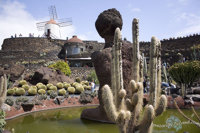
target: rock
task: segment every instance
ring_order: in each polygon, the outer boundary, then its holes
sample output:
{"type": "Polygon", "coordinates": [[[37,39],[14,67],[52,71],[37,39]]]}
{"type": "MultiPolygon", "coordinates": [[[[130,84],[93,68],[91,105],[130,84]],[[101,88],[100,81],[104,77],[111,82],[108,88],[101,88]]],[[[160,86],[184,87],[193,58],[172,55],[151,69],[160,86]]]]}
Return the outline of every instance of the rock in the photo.
{"type": "MultiPolygon", "coordinates": [[[[109,84],[107,85],[111,86],[111,72],[110,68],[111,60],[111,48],[107,48],[100,51],[94,52],[91,56],[93,64],[94,64],[95,70],[98,77],[98,78],[100,85],[98,93],[98,96],[99,100],[101,106],[102,104],[102,93],[101,89],[105,84],[109,84]]],[[[131,92],[132,91],[127,89],[128,85],[131,79],[132,67],[131,69],[132,61],[132,52],[131,44],[127,42],[123,42],[122,47],[122,51],[123,69],[123,74],[124,88],[126,89],[128,96],[131,92]]]]}
{"type": "Polygon", "coordinates": [[[55,104],[60,105],[61,104],[61,100],[59,98],[55,98],[54,101],[55,104]]]}
{"type": "Polygon", "coordinates": [[[111,8],[113,9],[109,9],[102,12],[98,17],[95,23],[96,28],[100,36],[105,39],[105,44],[104,48],[111,47],[113,43],[115,29],[116,29],[118,26],[121,30],[122,28],[123,23],[121,15],[115,8],[111,8]]]}
{"type": "MultiPolygon", "coordinates": [[[[104,106],[102,102],[102,90],[101,88],[107,83],[110,87],[111,85],[111,72],[110,68],[111,60],[111,48],[113,44],[115,30],[118,26],[121,30],[122,28],[122,18],[119,12],[115,9],[108,9],[99,15],[96,21],[95,25],[99,35],[105,39],[105,45],[103,50],[94,52],[91,56],[99,82],[100,82],[100,86],[98,92],[99,103],[100,103],[99,107],[95,109],[87,109],[82,112],[81,118],[106,122],[111,123],[113,123],[108,119],[103,107],[104,106]]],[[[127,41],[123,41],[122,48],[123,71],[123,75],[124,87],[126,89],[128,96],[131,92],[132,91],[127,89],[128,85],[131,79],[132,67],[131,69],[132,61],[132,50],[131,43],[127,41]]]]}
{"type": "Polygon", "coordinates": [[[175,100],[179,107],[180,108],[185,108],[185,103],[184,99],[180,96],[176,97],[175,99],[170,96],[168,96],[168,98],[167,96],[168,101],[167,105],[168,103],[167,107],[171,109],[172,109],[176,108],[174,104],[173,99],[175,100]]]}
{"type": "Polygon", "coordinates": [[[24,112],[31,111],[33,109],[34,105],[33,103],[22,103],[21,105],[24,111],[24,112]]]}
{"type": "Polygon", "coordinates": [[[92,98],[90,94],[88,93],[84,93],[84,92],[80,94],[80,98],[79,101],[81,104],[85,104],[90,103],[92,102],[92,98]]]}
{"type": "Polygon", "coordinates": [[[54,70],[50,68],[46,67],[42,67],[38,69],[37,69],[34,74],[32,78],[28,81],[32,84],[38,84],[36,83],[41,82],[45,84],[50,83],[54,84],[55,85],[59,82],[66,82],[71,83],[74,81],[71,79],[63,73],[57,70],[57,71],[54,70]]]}
{"type": "Polygon", "coordinates": [[[10,75],[10,76],[9,80],[13,82],[18,79],[20,78],[23,73],[25,69],[26,68],[22,65],[13,64],[11,65],[10,65],[3,67],[0,68],[0,77],[4,75],[2,74],[10,75]]]}
{"type": "Polygon", "coordinates": [[[3,104],[1,107],[2,110],[5,111],[10,111],[11,109],[11,107],[7,104],[3,104]]]}
{"type": "Polygon", "coordinates": [[[200,87],[194,87],[196,88],[192,88],[193,92],[193,94],[200,94],[200,87]]]}
{"type": "Polygon", "coordinates": [[[200,102],[200,96],[193,96],[192,99],[194,101],[200,102]]]}

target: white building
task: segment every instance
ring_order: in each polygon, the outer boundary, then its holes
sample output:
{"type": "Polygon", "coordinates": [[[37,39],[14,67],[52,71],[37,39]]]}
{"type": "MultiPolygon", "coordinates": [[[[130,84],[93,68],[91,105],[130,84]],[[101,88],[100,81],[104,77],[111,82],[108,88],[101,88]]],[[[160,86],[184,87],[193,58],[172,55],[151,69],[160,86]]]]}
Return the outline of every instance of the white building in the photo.
{"type": "Polygon", "coordinates": [[[45,34],[45,36],[50,37],[54,39],[60,39],[61,37],[60,31],[60,27],[56,22],[56,21],[52,19],[46,23],[45,26],[44,30],[45,34]]]}

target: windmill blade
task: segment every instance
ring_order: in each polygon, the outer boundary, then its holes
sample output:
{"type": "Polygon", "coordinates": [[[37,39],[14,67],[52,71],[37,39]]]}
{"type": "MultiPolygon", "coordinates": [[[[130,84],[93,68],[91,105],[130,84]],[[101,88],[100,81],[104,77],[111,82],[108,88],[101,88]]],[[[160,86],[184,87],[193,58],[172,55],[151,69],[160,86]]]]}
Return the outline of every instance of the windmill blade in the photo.
{"type": "Polygon", "coordinates": [[[58,19],[56,20],[58,25],[61,27],[69,26],[72,25],[72,18],[66,18],[62,19],[58,19]]]}
{"type": "Polygon", "coordinates": [[[43,21],[45,22],[40,22],[36,23],[37,28],[39,31],[44,30],[45,24],[49,21],[43,21]]]}

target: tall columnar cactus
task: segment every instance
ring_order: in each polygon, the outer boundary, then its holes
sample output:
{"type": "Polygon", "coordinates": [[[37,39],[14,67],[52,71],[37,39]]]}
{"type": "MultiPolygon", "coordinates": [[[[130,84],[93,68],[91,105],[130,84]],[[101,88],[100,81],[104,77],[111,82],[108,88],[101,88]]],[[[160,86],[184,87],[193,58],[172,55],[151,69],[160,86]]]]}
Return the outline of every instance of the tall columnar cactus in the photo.
{"type": "Polygon", "coordinates": [[[140,60],[139,45],[139,23],[138,25],[139,21],[139,20],[135,18],[134,17],[132,24],[132,28],[133,42],[133,46],[132,50],[133,54],[133,65],[132,69],[133,67],[132,73],[133,81],[134,79],[137,83],[139,80],[139,74],[140,76],[139,72],[140,74],[139,70],[140,72],[139,66],[140,68],[140,60]]]}
{"type": "Polygon", "coordinates": [[[144,70],[143,68],[143,73],[146,77],[148,72],[147,68],[147,64],[146,57],[145,58],[144,54],[142,54],[144,66],[143,65],[144,70]]]}
{"type": "Polygon", "coordinates": [[[7,79],[6,75],[5,75],[1,77],[1,81],[0,84],[1,82],[0,87],[0,109],[3,104],[6,98],[7,92],[7,79]]]}
{"type": "MultiPolygon", "coordinates": [[[[117,123],[121,132],[122,133],[133,133],[137,131],[139,131],[139,133],[150,133],[151,131],[152,126],[152,122],[155,117],[159,115],[165,110],[167,103],[167,101],[166,96],[163,95],[156,100],[152,100],[157,103],[152,103],[145,106],[144,112],[142,111],[143,109],[143,86],[142,82],[138,82],[140,79],[140,74],[136,75],[134,72],[133,78],[135,78],[135,80],[131,80],[129,84],[128,89],[131,90],[131,94],[127,95],[126,91],[123,87],[122,70],[122,66],[121,47],[122,43],[121,42],[121,33],[119,28],[117,28],[115,32],[114,43],[114,45],[112,49],[112,58],[111,69],[112,75],[111,77],[112,81],[111,88],[107,85],[103,86],[102,91],[102,97],[104,105],[104,108],[107,115],[112,121],[117,123]],[[142,116],[141,112],[143,112],[142,116]],[[153,106],[156,105],[158,106],[153,106]]],[[[151,94],[152,96],[150,97],[154,97],[154,95],[158,95],[158,86],[154,84],[155,88],[151,88],[157,91],[153,91],[155,94],[151,94]]],[[[138,67],[132,66],[134,71],[138,72],[141,70],[139,66],[138,67]]],[[[155,73],[159,73],[159,70],[156,69],[155,73]]],[[[156,78],[156,81],[159,82],[158,78],[156,78]]],[[[160,75],[158,74],[153,74],[156,75],[160,75]]],[[[134,53],[133,56],[135,56],[134,53]]],[[[135,18],[134,21],[136,20],[135,18]]],[[[138,63],[140,62],[139,60],[138,63]]]]}
{"type": "Polygon", "coordinates": [[[167,84],[168,82],[168,80],[166,67],[165,65],[162,65],[162,69],[164,80],[167,84]]]}
{"type": "Polygon", "coordinates": [[[152,37],[151,41],[150,50],[150,102],[155,108],[157,103],[156,101],[158,100],[160,94],[161,86],[161,44],[159,40],[155,37],[152,37]]]}

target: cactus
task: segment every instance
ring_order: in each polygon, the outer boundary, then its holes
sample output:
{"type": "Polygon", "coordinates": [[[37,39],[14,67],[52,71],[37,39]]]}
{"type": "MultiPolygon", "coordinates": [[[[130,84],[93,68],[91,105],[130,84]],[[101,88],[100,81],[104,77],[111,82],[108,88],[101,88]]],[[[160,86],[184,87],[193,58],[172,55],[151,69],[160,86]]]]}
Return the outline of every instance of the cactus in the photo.
{"type": "Polygon", "coordinates": [[[193,106],[191,106],[192,110],[195,115],[196,119],[197,117],[198,122],[197,122],[190,118],[186,115],[184,113],[179,107],[177,104],[178,103],[174,100],[173,99],[174,103],[174,104],[180,114],[186,119],[191,122],[191,123],[199,128],[200,128],[200,123],[199,125],[200,119],[200,117],[195,110],[193,106]]]}
{"type": "Polygon", "coordinates": [[[18,96],[25,95],[25,91],[24,88],[17,88],[15,92],[16,95],[18,96]]]}
{"type": "Polygon", "coordinates": [[[162,69],[164,80],[164,82],[168,83],[168,80],[166,67],[165,65],[162,65],[162,69]]]}
{"type": "Polygon", "coordinates": [[[20,80],[19,82],[19,86],[21,86],[27,84],[27,81],[25,80],[20,80]]]}
{"type": "MultiPolygon", "coordinates": [[[[143,81],[141,73],[142,70],[140,66],[142,57],[139,55],[138,32],[134,30],[137,29],[138,20],[134,18],[133,23],[133,36],[136,40],[133,39],[133,69],[132,76],[133,80],[131,80],[129,84],[128,89],[132,91],[131,94],[127,95],[126,91],[123,87],[122,71],[122,67],[121,46],[122,46],[121,39],[121,33],[119,28],[116,29],[114,39],[114,45],[112,49],[112,53],[111,72],[112,73],[111,80],[111,89],[108,85],[104,85],[102,89],[102,99],[104,104],[104,108],[107,115],[112,121],[117,123],[121,132],[122,133],[132,133],[137,131],[140,133],[150,133],[152,128],[152,122],[155,117],[159,115],[165,110],[167,103],[166,96],[162,95],[160,98],[160,87],[158,84],[161,80],[160,81],[161,76],[160,73],[160,69],[155,69],[154,73],[154,77],[156,79],[150,81],[155,81],[154,88],[151,88],[152,92],[150,96],[153,102],[145,106],[143,114],[141,115],[143,104],[143,85],[141,81],[143,81]],[[156,76],[160,76],[160,77],[155,77],[156,76]],[[156,98],[155,100],[155,96],[157,96],[156,98]]],[[[160,64],[160,58],[159,55],[153,63],[157,68],[159,68],[156,63],[160,64]]],[[[156,39],[156,43],[152,42],[152,44],[156,44],[157,51],[160,55],[159,49],[160,45],[156,39]]],[[[154,36],[151,40],[154,41],[154,36]]]]}
{"type": "Polygon", "coordinates": [[[23,87],[26,91],[29,90],[29,85],[28,84],[24,84],[23,86],[22,84],[22,89],[23,87]]]}
{"type": "Polygon", "coordinates": [[[72,86],[68,83],[64,82],[63,84],[65,89],[68,89],[66,88],[70,87],[72,86]]]}
{"type": "Polygon", "coordinates": [[[84,91],[84,87],[80,84],[79,84],[77,85],[76,85],[75,89],[77,90],[75,92],[79,94],[84,91]]]}
{"type": "Polygon", "coordinates": [[[63,87],[63,89],[61,89],[58,91],[58,95],[62,95],[62,96],[66,95],[66,91],[63,87]]]}
{"type": "Polygon", "coordinates": [[[63,84],[64,83],[58,82],[56,85],[58,89],[62,89],[64,87],[63,84]]]}
{"type": "Polygon", "coordinates": [[[49,83],[46,85],[48,90],[49,89],[50,89],[51,86],[53,86],[53,84],[49,83]]]}
{"type": "Polygon", "coordinates": [[[71,94],[74,94],[75,92],[75,88],[73,87],[68,87],[67,91],[71,94]]]}
{"type": "Polygon", "coordinates": [[[46,90],[44,89],[39,89],[38,91],[39,95],[40,93],[41,95],[46,94],[46,90]]]}
{"type": "Polygon", "coordinates": [[[36,85],[38,89],[42,89],[47,90],[47,89],[46,85],[42,84],[43,83],[40,83],[36,84],[36,85]]]}
{"type": "Polygon", "coordinates": [[[1,81],[0,84],[1,82],[0,87],[0,109],[3,104],[6,98],[7,92],[7,79],[6,75],[5,75],[1,77],[1,81]]]}
{"type": "Polygon", "coordinates": [[[36,95],[37,93],[37,88],[31,88],[28,90],[28,94],[31,95],[36,95]]]}
{"type": "Polygon", "coordinates": [[[53,85],[48,89],[50,90],[57,91],[57,87],[53,85]]]}
{"type": "Polygon", "coordinates": [[[143,72],[143,73],[146,77],[148,72],[147,65],[146,56],[145,58],[143,53],[142,55],[143,57],[144,66],[142,67],[144,67],[143,72]]]}
{"type": "Polygon", "coordinates": [[[13,89],[8,89],[7,91],[7,95],[14,95],[15,94],[15,90],[12,88],[13,89]]]}

